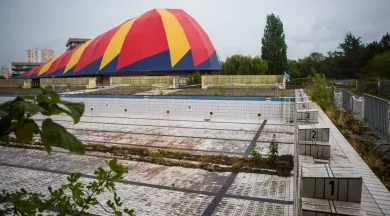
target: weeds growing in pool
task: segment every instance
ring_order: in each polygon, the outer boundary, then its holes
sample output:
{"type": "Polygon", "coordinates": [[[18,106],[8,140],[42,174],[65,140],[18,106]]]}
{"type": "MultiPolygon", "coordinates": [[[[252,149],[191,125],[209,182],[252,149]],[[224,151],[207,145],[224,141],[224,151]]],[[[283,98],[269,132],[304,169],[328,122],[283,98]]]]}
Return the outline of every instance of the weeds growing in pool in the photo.
{"type": "MultiPolygon", "coordinates": [[[[108,146],[101,144],[86,144],[86,151],[93,155],[95,154],[101,156],[113,156],[124,159],[153,163],[168,166],[178,166],[203,169],[214,172],[248,172],[269,174],[273,174],[283,176],[289,176],[293,167],[293,155],[283,155],[272,157],[263,157],[257,152],[252,154],[256,154],[256,157],[244,157],[230,156],[222,154],[216,155],[203,155],[180,151],[175,151],[138,147],[112,146],[108,146]]],[[[36,142],[32,144],[25,144],[17,143],[13,142],[7,146],[13,147],[39,149],[43,149],[41,142],[36,142]]]]}

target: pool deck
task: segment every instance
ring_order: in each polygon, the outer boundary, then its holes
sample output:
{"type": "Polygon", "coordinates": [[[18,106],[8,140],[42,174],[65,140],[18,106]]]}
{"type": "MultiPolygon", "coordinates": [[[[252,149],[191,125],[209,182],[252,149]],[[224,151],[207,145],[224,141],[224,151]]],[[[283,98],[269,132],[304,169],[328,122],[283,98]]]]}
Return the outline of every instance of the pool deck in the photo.
{"type": "MultiPolygon", "coordinates": [[[[330,139],[331,151],[330,166],[343,165],[350,165],[354,167],[356,172],[363,178],[362,199],[361,205],[367,215],[379,216],[380,215],[390,215],[390,193],[372,171],[359,155],[353,148],[337,128],[326,115],[317,105],[313,103],[314,107],[318,109],[319,115],[319,124],[327,125],[330,129],[330,139]]],[[[306,161],[300,164],[305,165],[306,161]]],[[[307,166],[310,162],[306,164],[307,166]]]]}
{"type": "MultiPolygon", "coordinates": [[[[232,118],[238,108],[248,107],[249,102],[244,101],[227,107],[234,112],[228,115],[222,115],[217,118],[204,121],[203,111],[195,117],[178,115],[174,118],[149,116],[142,113],[133,116],[113,111],[117,109],[121,111],[128,105],[119,108],[122,99],[110,99],[120,101],[112,107],[95,103],[94,98],[87,98],[87,111],[92,107],[102,107],[85,113],[80,123],[75,125],[69,117],[60,116],[52,117],[85,143],[94,143],[104,145],[136,146],[193,152],[197,154],[224,154],[247,157],[252,147],[267,157],[269,144],[274,136],[279,145],[279,154],[294,154],[294,125],[285,121],[270,118],[266,120],[253,118],[246,120],[239,118],[232,118]]],[[[124,207],[133,208],[137,215],[293,215],[293,175],[286,177],[271,175],[250,173],[210,172],[198,169],[179,167],[171,167],[148,163],[125,160],[120,159],[120,163],[128,167],[129,171],[121,182],[117,183],[118,194],[124,202],[124,207]]],[[[80,172],[84,174],[80,181],[87,183],[94,178],[93,171],[99,167],[107,167],[104,161],[108,159],[107,154],[97,154],[75,155],[56,148],[50,156],[45,151],[0,147],[0,189],[15,190],[23,187],[31,191],[47,193],[47,186],[57,187],[65,183],[68,175],[73,172],[80,172]]],[[[330,130],[331,158],[330,165],[352,165],[363,178],[362,205],[366,215],[390,215],[390,194],[383,185],[321,109],[317,107],[319,112],[319,123],[328,126],[330,130]]],[[[95,215],[106,215],[99,206],[90,210],[95,215]]],[[[263,107],[269,109],[269,117],[280,115],[268,105],[263,107]]],[[[97,198],[103,202],[110,197],[106,192],[97,198]]],[[[199,108],[192,101],[187,101],[185,107],[199,108]]],[[[257,109],[247,109],[248,115],[257,114],[257,109]]],[[[159,104],[160,108],[156,112],[165,112],[166,108],[159,104]]],[[[37,116],[36,121],[41,123],[42,116],[37,116]]],[[[264,104],[273,103],[264,101],[264,104]]],[[[205,105],[211,105],[210,101],[205,105]]]]}

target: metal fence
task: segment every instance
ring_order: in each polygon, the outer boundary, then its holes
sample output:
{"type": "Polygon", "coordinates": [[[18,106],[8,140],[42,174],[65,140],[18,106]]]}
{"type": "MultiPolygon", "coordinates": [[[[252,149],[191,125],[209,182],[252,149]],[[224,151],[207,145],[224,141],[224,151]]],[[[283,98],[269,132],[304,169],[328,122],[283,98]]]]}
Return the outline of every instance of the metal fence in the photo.
{"type": "Polygon", "coordinates": [[[382,80],[384,81],[380,81],[379,84],[379,92],[383,94],[390,95],[390,80],[382,80]]]}
{"type": "Polygon", "coordinates": [[[352,101],[353,93],[351,93],[351,92],[344,89],[342,89],[342,105],[343,109],[347,111],[348,112],[352,113],[353,111],[353,105],[352,101]]]}
{"type": "Polygon", "coordinates": [[[363,107],[364,113],[364,121],[370,126],[376,130],[382,135],[386,138],[390,138],[389,123],[390,101],[380,98],[367,94],[363,94],[364,98],[364,103],[363,107]]]}

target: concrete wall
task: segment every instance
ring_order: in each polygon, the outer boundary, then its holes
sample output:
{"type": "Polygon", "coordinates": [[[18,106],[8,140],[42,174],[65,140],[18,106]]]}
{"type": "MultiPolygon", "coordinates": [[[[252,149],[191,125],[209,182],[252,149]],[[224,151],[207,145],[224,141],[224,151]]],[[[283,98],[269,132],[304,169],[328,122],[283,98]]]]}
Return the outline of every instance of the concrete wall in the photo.
{"type": "Polygon", "coordinates": [[[96,88],[96,77],[79,77],[75,78],[44,78],[40,79],[40,86],[43,88],[54,85],[67,85],[73,87],[79,87],[92,88],[96,88]]]}
{"type": "Polygon", "coordinates": [[[27,79],[0,79],[0,88],[31,88],[31,80],[27,79]]]}
{"type": "Polygon", "coordinates": [[[203,89],[219,87],[232,88],[277,88],[275,87],[281,88],[285,88],[285,76],[281,75],[206,75],[202,77],[202,87],[203,89]]]}
{"type": "Polygon", "coordinates": [[[126,76],[124,77],[110,77],[110,85],[119,86],[141,86],[145,87],[146,86],[162,88],[178,88],[179,86],[179,76],[126,76]]]}

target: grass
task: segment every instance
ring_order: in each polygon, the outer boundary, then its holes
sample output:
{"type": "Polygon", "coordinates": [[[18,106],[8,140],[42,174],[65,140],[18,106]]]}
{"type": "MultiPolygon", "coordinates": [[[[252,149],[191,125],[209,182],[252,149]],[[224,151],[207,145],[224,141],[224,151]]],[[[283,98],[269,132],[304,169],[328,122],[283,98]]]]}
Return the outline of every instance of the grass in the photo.
{"type": "Polygon", "coordinates": [[[351,145],[375,174],[381,181],[388,190],[390,190],[390,167],[386,166],[386,162],[374,151],[374,142],[377,136],[369,128],[364,126],[364,123],[358,120],[354,119],[352,115],[343,111],[339,109],[333,109],[325,111],[327,115],[341,132],[351,145]],[[357,135],[362,136],[370,137],[370,140],[365,140],[359,139],[357,135]]]}
{"type": "MultiPolygon", "coordinates": [[[[171,151],[159,149],[136,147],[128,147],[116,145],[112,146],[108,146],[100,144],[86,144],[86,151],[92,153],[96,152],[108,154],[119,158],[137,161],[153,163],[168,166],[178,166],[202,169],[213,172],[247,172],[268,174],[272,174],[282,176],[290,176],[293,165],[293,155],[284,155],[265,158],[257,153],[257,157],[242,157],[230,156],[221,154],[217,155],[207,155],[193,154],[181,151],[171,151]]],[[[40,142],[36,142],[32,144],[19,143],[14,137],[11,144],[0,144],[4,146],[11,147],[44,150],[44,148],[40,142]]]]}

